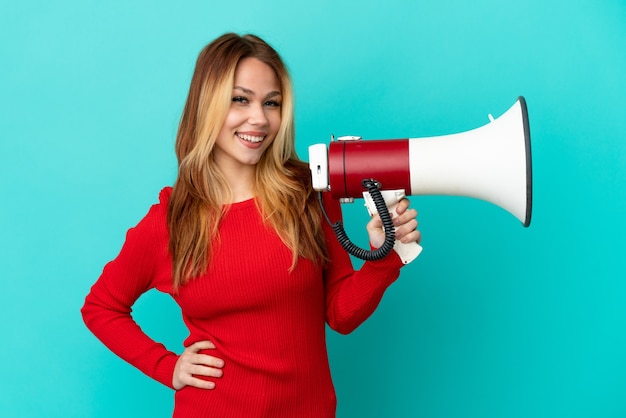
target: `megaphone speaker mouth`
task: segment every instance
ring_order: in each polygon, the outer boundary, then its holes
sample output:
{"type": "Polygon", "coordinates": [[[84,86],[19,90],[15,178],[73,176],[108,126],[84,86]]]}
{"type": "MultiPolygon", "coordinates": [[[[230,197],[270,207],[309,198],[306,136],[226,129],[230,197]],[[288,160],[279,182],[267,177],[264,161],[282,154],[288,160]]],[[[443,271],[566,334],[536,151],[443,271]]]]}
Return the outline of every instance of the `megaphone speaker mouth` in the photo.
{"type": "Polygon", "coordinates": [[[526,162],[526,211],[524,219],[522,223],[524,227],[528,227],[531,223],[532,211],[532,192],[533,188],[532,173],[532,155],[531,144],[530,129],[528,113],[526,102],[524,96],[519,96],[518,101],[522,115],[522,119],[524,132],[525,156],[526,162]]]}

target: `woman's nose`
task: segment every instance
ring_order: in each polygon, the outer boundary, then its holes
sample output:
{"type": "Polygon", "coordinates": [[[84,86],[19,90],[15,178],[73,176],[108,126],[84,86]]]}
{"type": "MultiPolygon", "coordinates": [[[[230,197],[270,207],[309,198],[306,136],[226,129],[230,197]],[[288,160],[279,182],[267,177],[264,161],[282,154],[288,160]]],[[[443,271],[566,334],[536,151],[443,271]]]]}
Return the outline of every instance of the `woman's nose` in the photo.
{"type": "Polygon", "coordinates": [[[265,110],[262,104],[258,104],[260,105],[255,105],[250,108],[249,122],[256,126],[264,126],[268,124],[268,119],[265,113],[265,110]]]}

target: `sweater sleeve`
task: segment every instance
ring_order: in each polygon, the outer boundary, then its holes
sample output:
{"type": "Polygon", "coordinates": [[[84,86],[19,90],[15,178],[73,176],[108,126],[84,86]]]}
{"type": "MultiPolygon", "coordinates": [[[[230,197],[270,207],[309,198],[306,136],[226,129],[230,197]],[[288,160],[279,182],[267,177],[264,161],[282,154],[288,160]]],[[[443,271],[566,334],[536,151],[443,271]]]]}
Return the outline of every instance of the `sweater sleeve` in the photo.
{"type": "Polygon", "coordinates": [[[133,305],[140,295],[154,287],[153,280],[155,257],[161,251],[155,244],[163,241],[159,239],[159,228],[156,221],[165,219],[157,213],[165,209],[160,205],[155,205],[139,224],[127,232],[126,239],[118,256],[104,267],[103,272],[86,297],[81,312],[86,326],[106,346],[117,355],[154,379],[171,388],[174,367],[178,356],[147,336],[131,316],[133,305]]]}
{"type": "MultiPolygon", "coordinates": [[[[332,229],[327,223],[323,222],[329,256],[330,260],[324,272],[326,298],[326,320],[330,327],[339,333],[346,334],[352,332],[372,314],[378,306],[387,288],[399,277],[400,268],[404,265],[396,252],[392,251],[385,257],[379,260],[364,262],[360,269],[355,271],[349,255],[338,241],[332,229]]],[[[329,217],[333,222],[342,219],[341,208],[338,201],[326,198],[324,204],[329,217]]]]}

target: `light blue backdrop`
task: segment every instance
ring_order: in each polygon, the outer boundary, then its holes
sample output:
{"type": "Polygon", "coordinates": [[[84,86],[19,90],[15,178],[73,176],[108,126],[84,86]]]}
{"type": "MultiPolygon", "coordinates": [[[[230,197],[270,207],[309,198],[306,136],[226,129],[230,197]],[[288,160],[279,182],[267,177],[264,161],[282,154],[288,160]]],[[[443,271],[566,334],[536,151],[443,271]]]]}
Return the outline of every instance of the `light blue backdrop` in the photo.
{"type": "MultiPolygon", "coordinates": [[[[305,159],[308,144],[328,141],[330,135],[358,134],[366,138],[418,137],[465,131],[487,123],[487,114],[500,115],[522,94],[528,102],[533,145],[535,195],[532,226],[526,230],[509,213],[488,203],[465,198],[415,196],[425,250],[390,289],[372,319],[345,338],[329,332],[329,351],[339,400],[338,417],[509,417],[626,417],[626,286],[625,282],[626,136],[626,4],[621,0],[532,0],[509,2],[492,0],[278,1],[262,2],[154,1],[5,1],[0,8],[0,258],[1,274],[0,333],[0,414],[4,417],[109,417],[170,416],[172,393],[109,353],[83,326],[79,313],[84,297],[105,263],[117,254],[127,229],[136,223],[156,199],[160,188],[173,182],[176,166],[172,143],[196,56],[203,45],[224,31],[253,32],[265,37],[285,58],[293,74],[297,97],[298,150],[305,159]]],[[[165,296],[150,292],[136,307],[137,320],[154,337],[178,351],[185,334],[175,305],[165,296]]],[[[357,240],[367,216],[360,204],[345,209],[350,216],[348,231],[357,240]]]]}

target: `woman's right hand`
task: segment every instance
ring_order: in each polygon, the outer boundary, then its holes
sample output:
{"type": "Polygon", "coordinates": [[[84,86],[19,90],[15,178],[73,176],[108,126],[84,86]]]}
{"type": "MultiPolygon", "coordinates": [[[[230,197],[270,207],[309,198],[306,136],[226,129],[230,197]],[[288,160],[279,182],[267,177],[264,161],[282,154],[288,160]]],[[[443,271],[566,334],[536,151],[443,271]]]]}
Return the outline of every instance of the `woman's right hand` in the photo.
{"type": "Polygon", "coordinates": [[[216,349],[215,345],[210,341],[199,341],[187,347],[177,360],[174,371],[172,382],[174,389],[179,390],[186,386],[191,386],[203,389],[215,389],[215,382],[201,379],[194,376],[202,376],[218,378],[222,376],[224,363],[223,359],[200,353],[201,350],[216,349]]]}

